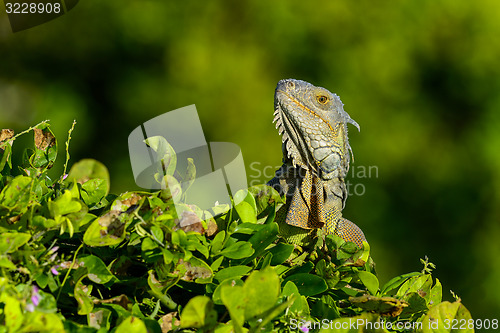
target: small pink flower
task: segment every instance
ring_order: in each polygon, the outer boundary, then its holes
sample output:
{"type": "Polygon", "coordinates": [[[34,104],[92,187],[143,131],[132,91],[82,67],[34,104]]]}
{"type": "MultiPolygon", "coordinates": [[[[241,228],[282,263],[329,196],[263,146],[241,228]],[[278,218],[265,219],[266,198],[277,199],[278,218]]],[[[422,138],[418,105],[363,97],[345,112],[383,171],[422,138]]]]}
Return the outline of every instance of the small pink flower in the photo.
{"type": "Polygon", "coordinates": [[[34,295],[32,295],[31,297],[31,301],[35,307],[36,306],[39,304],[40,300],[40,298],[38,294],[34,295]]]}
{"type": "Polygon", "coordinates": [[[47,252],[51,253],[54,253],[58,251],[59,247],[60,246],[56,246],[52,248],[47,252]]]}
{"type": "Polygon", "coordinates": [[[32,301],[26,305],[26,310],[30,312],[33,312],[35,307],[39,305],[40,301],[40,299],[39,290],[37,286],[33,286],[32,289],[32,295],[30,299],[32,301]]]}
{"type": "Polygon", "coordinates": [[[59,266],[57,265],[55,266],[53,266],[50,271],[52,271],[50,272],[54,275],[59,275],[59,271],[58,273],[57,269],[59,266]]]}

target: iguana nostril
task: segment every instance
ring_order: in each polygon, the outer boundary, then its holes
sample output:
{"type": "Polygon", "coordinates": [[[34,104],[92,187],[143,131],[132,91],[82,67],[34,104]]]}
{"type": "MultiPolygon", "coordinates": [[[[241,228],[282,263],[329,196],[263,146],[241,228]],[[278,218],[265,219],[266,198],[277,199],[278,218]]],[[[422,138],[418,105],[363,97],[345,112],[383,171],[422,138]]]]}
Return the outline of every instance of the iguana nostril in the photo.
{"type": "Polygon", "coordinates": [[[295,87],[295,83],[292,81],[288,81],[287,83],[287,87],[290,89],[294,89],[295,87]]]}

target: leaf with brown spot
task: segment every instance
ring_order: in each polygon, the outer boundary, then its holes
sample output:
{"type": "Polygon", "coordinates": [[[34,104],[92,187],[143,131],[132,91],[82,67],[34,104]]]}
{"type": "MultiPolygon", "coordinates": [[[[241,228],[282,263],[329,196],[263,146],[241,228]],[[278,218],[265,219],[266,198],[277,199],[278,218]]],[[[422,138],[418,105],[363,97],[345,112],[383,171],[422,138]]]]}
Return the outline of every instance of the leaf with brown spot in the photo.
{"type": "Polygon", "coordinates": [[[42,169],[47,169],[51,167],[54,163],[56,159],[57,155],[57,142],[55,137],[50,129],[48,124],[45,124],[33,129],[34,133],[34,142],[35,150],[33,154],[29,158],[29,162],[32,167],[42,169]]]}
{"type": "Polygon", "coordinates": [[[0,143],[9,139],[13,137],[14,135],[14,131],[11,129],[2,129],[0,132],[0,143]]]}
{"type": "Polygon", "coordinates": [[[180,228],[186,232],[192,231],[200,233],[203,233],[205,230],[202,223],[201,219],[196,215],[196,213],[188,211],[183,211],[181,214],[181,219],[180,217],[179,224],[180,228]]]}
{"type": "Polygon", "coordinates": [[[121,294],[121,295],[108,299],[104,299],[102,300],[98,299],[94,299],[93,302],[95,304],[115,304],[120,306],[127,310],[128,309],[128,305],[132,303],[125,294],[121,294]]]}
{"type": "Polygon", "coordinates": [[[34,138],[35,148],[41,150],[45,150],[50,147],[54,146],[56,142],[55,136],[52,133],[48,128],[43,129],[35,128],[34,131],[34,138]]]}
{"type": "Polygon", "coordinates": [[[384,316],[390,316],[394,317],[398,316],[402,312],[405,307],[408,307],[408,303],[402,300],[397,299],[393,297],[377,297],[368,295],[364,295],[359,297],[349,297],[349,301],[353,304],[365,310],[378,313],[384,316]]]}
{"type": "Polygon", "coordinates": [[[8,164],[11,169],[12,167],[11,157],[12,155],[12,141],[4,142],[7,140],[13,137],[14,135],[14,131],[10,129],[2,129],[0,132],[0,171],[2,171],[6,163],[8,164]]]}
{"type": "Polygon", "coordinates": [[[160,319],[162,332],[169,332],[179,327],[180,326],[180,322],[178,318],[178,313],[176,312],[170,312],[165,315],[160,319]]]}

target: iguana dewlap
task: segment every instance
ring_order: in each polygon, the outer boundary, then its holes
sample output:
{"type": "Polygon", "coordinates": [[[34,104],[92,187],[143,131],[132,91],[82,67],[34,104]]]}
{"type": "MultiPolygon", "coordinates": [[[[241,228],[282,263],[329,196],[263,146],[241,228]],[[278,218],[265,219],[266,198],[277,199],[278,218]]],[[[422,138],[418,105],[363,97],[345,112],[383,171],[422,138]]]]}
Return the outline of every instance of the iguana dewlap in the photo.
{"type": "Polygon", "coordinates": [[[348,140],[347,123],[351,123],[359,129],[359,125],[343,110],[343,104],[338,96],[325,89],[300,80],[289,79],[279,81],[275,93],[275,104],[274,121],[282,139],[283,163],[274,178],[267,183],[286,196],[286,203],[278,210],[276,218],[280,226],[280,234],[290,242],[300,244],[305,243],[312,237],[315,229],[322,228],[326,234],[335,234],[347,241],[355,242],[360,248],[365,238],[360,228],[350,221],[342,217],[341,213],[347,198],[347,189],[344,179],[348,171],[351,151],[348,140]]]}

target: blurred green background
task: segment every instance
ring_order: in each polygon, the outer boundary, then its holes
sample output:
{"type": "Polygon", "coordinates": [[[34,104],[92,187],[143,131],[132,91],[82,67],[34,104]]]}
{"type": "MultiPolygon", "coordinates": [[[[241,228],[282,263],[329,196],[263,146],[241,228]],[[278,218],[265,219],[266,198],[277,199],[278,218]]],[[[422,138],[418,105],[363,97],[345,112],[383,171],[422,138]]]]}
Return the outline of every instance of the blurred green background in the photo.
{"type": "MultiPolygon", "coordinates": [[[[107,164],[111,174],[112,192],[136,190],[130,166],[127,144],[128,134],[143,122],[171,110],[195,103],[208,141],[232,141],[241,147],[250,182],[256,183],[268,180],[281,162],[281,142],[272,122],[274,88],[278,80],[289,77],[303,79],[339,94],[348,112],[361,126],[360,134],[351,126],[350,138],[355,157],[349,177],[351,192],[344,215],[358,224],[368,237],[382,284],[395,275],[423,268],[418,259],[426,255],[438,266],[435,275],[443,283],[445,299],[452,300],[450,289],[460,296],[475,318],[498,318],[500,313],[500,197],[500,2],[495,0],[345,1],[134,1],[108,0],[104,1],[82,1],[70,12],[55,20],[25,31],[12,33],[4,10],[0,16],[0,128],[13,128],[18,132],[44,119],[50,119],[60,145],[61,158],[55,174],[62,172],[63,143],[74,118],[78,121],[71,143],[72,162],[89,156],[107,164]]],[[[20,146],[32,138],[27,137],[14,143],[20,146]]]]}

